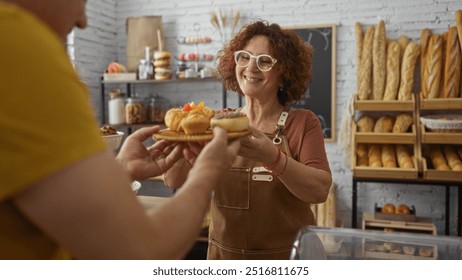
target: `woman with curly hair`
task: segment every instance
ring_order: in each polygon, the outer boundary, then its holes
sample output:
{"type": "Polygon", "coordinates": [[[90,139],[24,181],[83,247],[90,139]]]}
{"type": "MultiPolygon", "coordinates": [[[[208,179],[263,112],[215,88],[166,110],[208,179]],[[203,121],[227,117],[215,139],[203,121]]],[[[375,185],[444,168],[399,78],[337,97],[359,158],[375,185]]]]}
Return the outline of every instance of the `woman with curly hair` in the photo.
{"type": "MultiPolygon", "coordinates": [[[[297,233],[303,226],[315,224],[314,216],[310,209],[310,204],[323,203],[326,199],[332,182],[331,173],[324,146],[324,140],[320,123],[315,114],[307,109],[293,109],[288,106],[299,100],[307,89],[311,80],[312,48],[308,46],[292,31],[283,29],[277,24],[270,24],[265,21],[257,21],[243,27],[219,54],[217,70],[227,89],[234,91],[245,98],[245,104],[242,108],[234,109],[247,115],[250,121],[252,135],[241,139],[241,147],[231,169],[221,178],[213,197],[210,214],[208,259],[288,259],[297,233]]],[[[179,164],[165,174],[165,183],[172,188],[179,187],[190,165],[186,164],[179,164]]]]}

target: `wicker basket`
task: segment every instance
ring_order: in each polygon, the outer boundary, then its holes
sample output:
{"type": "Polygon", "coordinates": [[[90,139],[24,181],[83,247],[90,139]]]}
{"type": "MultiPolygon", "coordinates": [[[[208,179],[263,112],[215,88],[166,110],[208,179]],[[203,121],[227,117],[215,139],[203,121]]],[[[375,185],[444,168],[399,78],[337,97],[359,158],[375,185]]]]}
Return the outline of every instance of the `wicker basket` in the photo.
{"type": "Polygon", "coordinates": [[[119,131],[117,131],[117,135],[110,135],[102,136],[103,140],[107,143],[109,149],[113,151],[118,150],[121,145],[124,135],[124,133],[119,131]]]}
{"type": "Polygon", "coordinates": [[[434,115],[422,116],[420,119],[421,123],[430,131],[445,132],[462,132],[462,115],[452,114],[446,114],[442,115],[434,115]]]}

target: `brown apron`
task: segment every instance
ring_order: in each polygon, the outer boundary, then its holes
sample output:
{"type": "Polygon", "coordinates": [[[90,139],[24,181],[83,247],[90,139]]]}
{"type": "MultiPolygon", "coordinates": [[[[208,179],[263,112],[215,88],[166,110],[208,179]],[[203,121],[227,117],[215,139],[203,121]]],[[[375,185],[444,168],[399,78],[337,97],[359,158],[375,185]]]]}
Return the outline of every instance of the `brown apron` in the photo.
{"type": "MultiPolygon", "coordinates": [[[[299,230],[305,225],[314,224],[314,217],[309,204],[297,198],[269,171],[260,163],[238,156],[230,169],[221,180],[215,192],[211,207],[211,218],[209,230],[209,236],[208,259],[289,259],[292,246],[299,230]]],[[[276,145],[291,158],[291,154],[285,136],[281,135],[288,114],[285,110],[281,115],[278,124],[278,132],[274,135],[268,135],[277,144],[276,137],[283,141],[276,145]]],[[[281,155],[281,161],[285,159],[281,155]]]]}

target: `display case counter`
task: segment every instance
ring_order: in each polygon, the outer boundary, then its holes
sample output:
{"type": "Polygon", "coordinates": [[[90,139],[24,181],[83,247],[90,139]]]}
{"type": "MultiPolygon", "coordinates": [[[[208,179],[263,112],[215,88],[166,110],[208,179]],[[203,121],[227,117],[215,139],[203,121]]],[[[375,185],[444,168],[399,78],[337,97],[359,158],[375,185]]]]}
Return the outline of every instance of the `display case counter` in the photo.
{"type": "Polygon", "coordinates": [[[330,260],[348,259],[349,260],[371,260],[375,259],[390,260],[462,260],[462,238],[458,237],[439,236],[435,236],[427,234],[407,233],[387,232],[342,228],[324,228],[309,226],[300,231],[294,243],[291,255],[291,259],[296,260],[321,260],[325,259],[330,260]]]}

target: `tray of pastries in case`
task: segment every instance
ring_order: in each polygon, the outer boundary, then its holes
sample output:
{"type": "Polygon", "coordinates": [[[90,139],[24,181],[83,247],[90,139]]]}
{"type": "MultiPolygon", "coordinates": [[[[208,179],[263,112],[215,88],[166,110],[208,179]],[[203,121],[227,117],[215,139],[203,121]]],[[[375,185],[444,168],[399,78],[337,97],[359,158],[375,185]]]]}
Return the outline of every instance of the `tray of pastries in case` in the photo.
{"type": "Polygon", "coordinates": [[[389,241],[366,239],[364,241],[363,253],[365,258],[378,259],[404,259],[402,260],[410,259],[408,260],[417,259],[437,259],[438,252],[435,246],[433,246],[415,243],[408,243],[389,241]]]}

